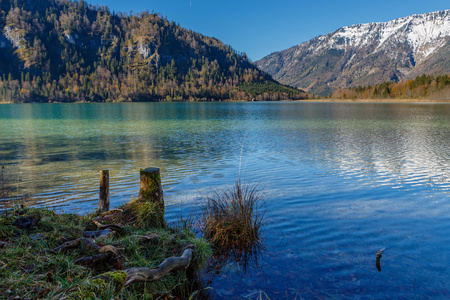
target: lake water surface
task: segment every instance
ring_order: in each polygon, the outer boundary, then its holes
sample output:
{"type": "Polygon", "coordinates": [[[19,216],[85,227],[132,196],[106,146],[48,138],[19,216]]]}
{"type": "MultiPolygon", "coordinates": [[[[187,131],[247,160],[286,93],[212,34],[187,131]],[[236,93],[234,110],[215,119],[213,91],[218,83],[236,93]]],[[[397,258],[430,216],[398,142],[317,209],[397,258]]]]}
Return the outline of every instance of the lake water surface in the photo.
{"type": "Polygon", "coordinates": [[[139,185],[139,169],[154,166],[161,167],[167,219],[174,222],[180,214],[195,212],[213,190],[228,187],[240,176],[244,182],[257,184],[267,203],[267,221],[263,229],[264,249],[243,273],[243,262],[225,262],[216,274],[210,273],[203,275],[212,288],[211,296],[222,299],[258,298],[262,290],[270,299],[365,298],[450,298],[450,104],[360,103],[303,103],[299,102],[253,103],[143,103],[103,104],[0,104],[0,160],[6,165],[11,182],[24,193],[33,195],[30,202],[36,205],[53,207],[59,211],[82,213],[96,210],[98,195],[98,170],[110,169],[112,207],[118,206],[137,196],[139,185]],[[386,247],[381,260],[381,273],[375,267],[376,251],[386,247]]]}

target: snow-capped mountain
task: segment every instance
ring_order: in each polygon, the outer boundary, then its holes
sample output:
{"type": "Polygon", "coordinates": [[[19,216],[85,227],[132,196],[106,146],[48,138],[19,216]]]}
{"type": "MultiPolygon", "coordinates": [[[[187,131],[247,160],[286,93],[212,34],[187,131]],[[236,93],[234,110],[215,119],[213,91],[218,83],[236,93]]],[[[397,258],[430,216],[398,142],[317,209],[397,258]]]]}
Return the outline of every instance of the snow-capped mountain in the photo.
{"type": "Polygon", "coordinates": [[[332,33],[320,36],[299,45],[283,51],[274,53],[256,62],[257,66],[271,75],[280,82],[301,88],[319,94],[329,94],[333,88],[363,85],[371,85],[380,83],[384,81],[401,80],[412,78],[423,73],[431,74],[450,73],[450,10],[445,10],[419,15],[414,15],[382,23],[375,23],[361,24],[343,27],[332,33]]]}

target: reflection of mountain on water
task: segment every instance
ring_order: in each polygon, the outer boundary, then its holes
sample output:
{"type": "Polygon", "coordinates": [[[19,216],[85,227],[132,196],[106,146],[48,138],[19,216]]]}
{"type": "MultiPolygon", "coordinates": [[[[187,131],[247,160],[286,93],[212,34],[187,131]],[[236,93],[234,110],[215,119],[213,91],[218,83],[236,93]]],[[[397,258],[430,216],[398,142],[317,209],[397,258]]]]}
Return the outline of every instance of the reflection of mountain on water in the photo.
{"type": "Polygon", "coordinates": [[[298,115],[298,119],[292,119],[291,111],[284,115],[291,122],[285,122],[284,127],[277,135],[276,140],[269,143],[267,147],[270,151],[281,151],[289,155],[298,161],[328,166],[332,171],[345,176],[358,176],[357,180],[381,181],[385,183],[400,184],[417,180],[425,180],[438,185],[443,189],[448,189],[448,182],[444,180],[449,176],[448,170],[450,155],[447,150],[450,145],[450,134],[448,121],[449,105],[370,104],[332,104],[323,104],[322,109],[311,112],[307,109],[302,110],[298,115]]]}
{"type": "Polygon", "coordinates": [[[389,184],[400,187],[404,185],[421,184],[433,185],[437,189],[448,190],[449,184],[445,181],[448,176],[449,153],[444,149],[448,149],[450,138],[450,133],[448,126],[436,119],[430,122],[430,115],[411,115],[405,116],[399,120],[397,116],[388,120],[356,121],[350,126],[345,124],[336,129],[336,135],[332,140],[334,144],[332,148],[337,149],[334,160],[339,163],[338,169],[347,176],[364,175],[370,175],[370,184],[389,184]]]}

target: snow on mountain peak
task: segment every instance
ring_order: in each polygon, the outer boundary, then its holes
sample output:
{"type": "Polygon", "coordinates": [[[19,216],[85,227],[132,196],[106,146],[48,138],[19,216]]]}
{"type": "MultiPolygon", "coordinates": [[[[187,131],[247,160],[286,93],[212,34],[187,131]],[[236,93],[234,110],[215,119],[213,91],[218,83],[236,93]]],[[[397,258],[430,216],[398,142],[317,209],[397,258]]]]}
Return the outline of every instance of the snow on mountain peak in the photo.
{"type": "Polygon", "coordinates": [[[369,23],[346,26],[326,35],[322,35],[299,45],[270,55],[256,62],[259,67],[281,82],[321,94],[329,93],[333,87],[342,87],[378,84],[385,81],[396,81],[410,79],[422,74],[441,74],[450,72],[450,9],[426,14],[408,16],[387,22],[369,23]]]}
{"type": "Polygon", "coordinates": [[[377,45],[373,52],[382,51],[387,47],[386,43],[391,42],[408,44],[412,49],[415,60],[419,61],[425,58],[445,44],[445,37],[450,35],[450,10],[441,11],[418,15],[414,15],[386,22],[360,24],[343,27],[333,33],[319,37],[319,41],[328,39],[327,43],[318,47],[314,52],[320,51],[325,47],[337,49],[341,49],[346,51],[350,48],[369,46],[375,42],[377,45]]]}

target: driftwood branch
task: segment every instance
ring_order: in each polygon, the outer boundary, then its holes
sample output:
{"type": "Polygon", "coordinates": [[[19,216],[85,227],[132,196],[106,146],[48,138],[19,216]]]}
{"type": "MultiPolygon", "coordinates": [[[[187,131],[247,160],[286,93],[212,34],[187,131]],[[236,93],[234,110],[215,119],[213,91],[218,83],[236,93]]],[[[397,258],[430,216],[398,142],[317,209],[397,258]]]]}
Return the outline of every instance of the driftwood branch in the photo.
{"type": "Polygon", "coordinates": [[[132,268],[125,270],[127,278],[124,285],[129,285],[134,283],[143,282],[150,282],[159,280],[171,271],[185,269],[190,265],[192,258],[192,249],[188,249],[184,250],[183,254],[179,257],[170,257],[165,259],[160,265],[155,268],[148,268],[144,267],[138,268],[132,268]]]}
{"type": "Polygon", "coordinates": [[[133,238],[138,238],[140,243],[156,243],[159,241],[160,237],[160,235],[156,233],[147,233],[149,234],[141,235],[137,235],[129,236],[133,238]]]}
{"type": "MultiPolygon", "coordinates": [[[[138,238],[140,243],[157,243],[161,238],[161,236],[159,234],[155,233],[147,233],[149,234],[141,235],[134,235],[129,237],[138,238]]],[[[173,234],[175,235],[172,235],[165,241],[169,242],[177,240],[179,238],[181,238],[186,237],[182,234],[173,234]]]]}
{"type": "Polygon", "coordinates": [[[98,250],[100,247],[87,238],[79,238],[74,240],[66,242],[59,246],[53,249],[54,252],[64,251],[68,249],[78,248],[83,244],[86,248],[94,250],[98,250]]]}
{"type": "Polygon", "coordinates": [[[90,265],[97,264],[109,261],[119,255],[119,251],[115,247],[110,245],[101,247],[94,243],[90,240],[86,238],[79,238],[74,240],[66,242],[52,250],[53,253],[57,253],[59,251],[64,251],[68,249],[78,248],[83,245],[87,248],[98,252],[98,254],[92,256],[80,258],[75,260],[74,263],[78,265],[90,265]]]}
{"type": "Polygon", "coordinates": [[[125,227],[121,225],[117,224],[112,224],[104,225],[99,222],[95,220],[91,221],[101,230],[104,230],[109,229],[117,232],[121,232],[125,230],[125,227]]]}
{"type": "Polygon", "coordinates": [[[99,247],[98,250],[99,254],[88,257],[81,258],[74,261],[75,264],[82,265],[88,265],[97,264],[110,261],[110,260],[119,256],[119,252],[118,249],[113,246],[109,245],[107,246],[99,247]]]}
{"type": "Polygon", "coordinates": [[[87,231],[83,232],[83,236],[87,238],[92,238],[101,239],[109,237],[114,235],[115,233],[116,232],[110,229],[104,229],[106,230],[91,231],[87,231]]]}
{"type": "Polygon", "coordinates": [[[75,260],[74,263],[74,264],[86,266],[89,265],[97,264],[101,263],[106,262],[112,259],[115,256],[110,252],[105,252],[107,253],[103,253],[87,257],[80,258],[75,260]]]}

